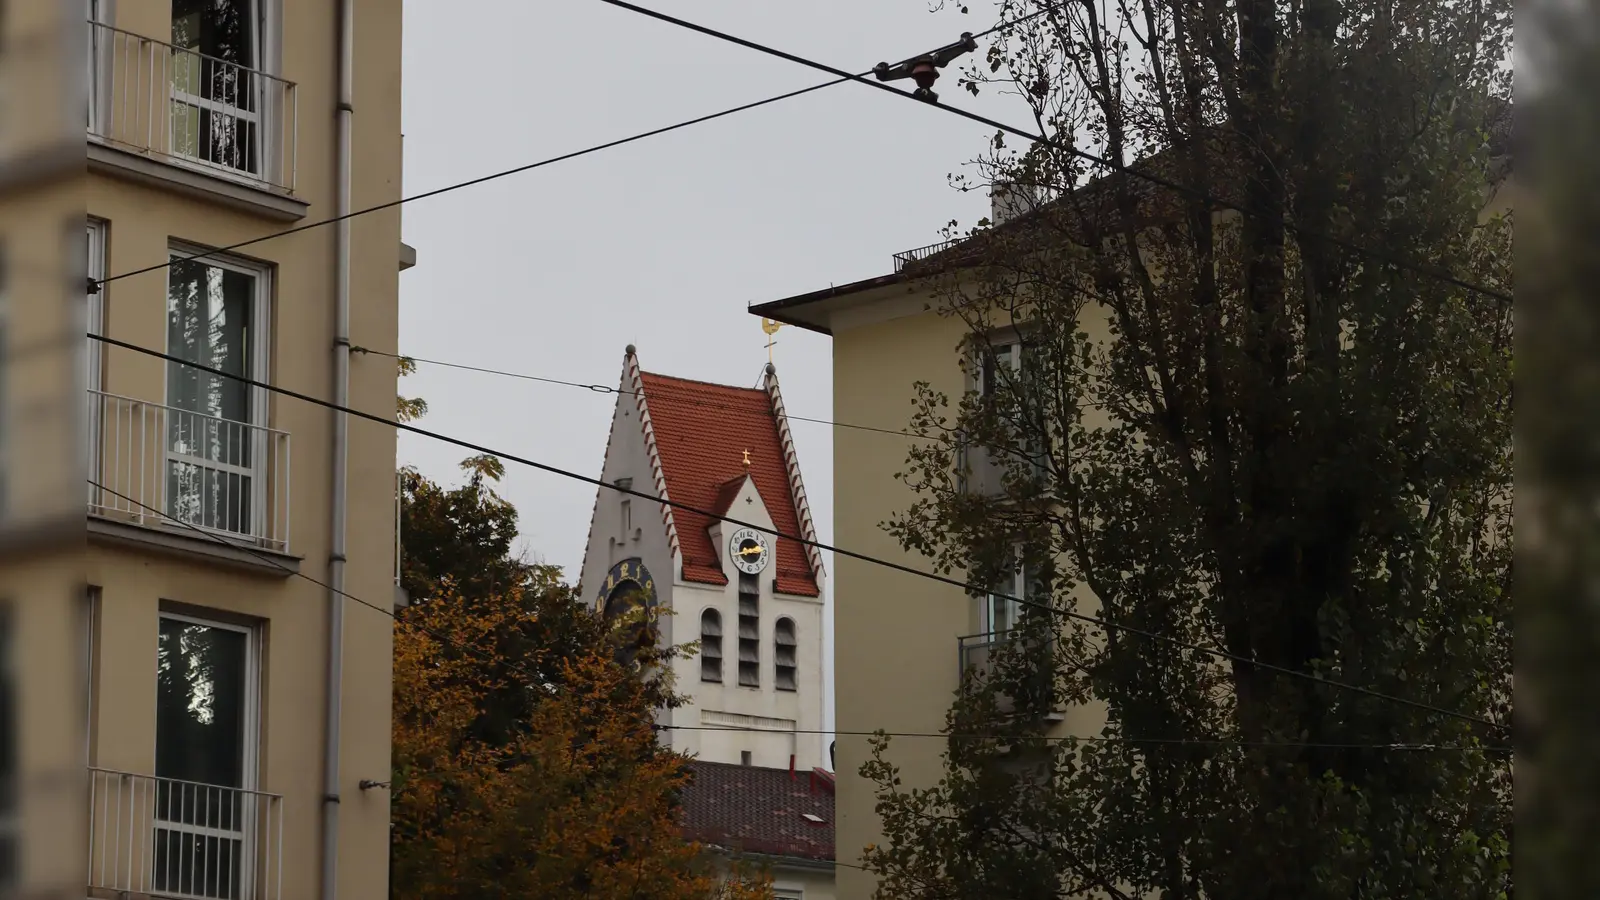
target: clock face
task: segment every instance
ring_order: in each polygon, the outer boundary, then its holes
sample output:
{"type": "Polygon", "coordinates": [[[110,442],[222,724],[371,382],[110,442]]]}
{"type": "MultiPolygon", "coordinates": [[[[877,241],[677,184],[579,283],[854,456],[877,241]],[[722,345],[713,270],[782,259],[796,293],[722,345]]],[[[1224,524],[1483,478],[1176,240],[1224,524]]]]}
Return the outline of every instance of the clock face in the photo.
{"type": "Polygon", "coordinates": [[[732,535],[729,545],[730,555],[737,569],[747,574],[757,574],[765,568],[771,554],[768,538],[761,532],[748,528],[741,528],[732,535]]]}

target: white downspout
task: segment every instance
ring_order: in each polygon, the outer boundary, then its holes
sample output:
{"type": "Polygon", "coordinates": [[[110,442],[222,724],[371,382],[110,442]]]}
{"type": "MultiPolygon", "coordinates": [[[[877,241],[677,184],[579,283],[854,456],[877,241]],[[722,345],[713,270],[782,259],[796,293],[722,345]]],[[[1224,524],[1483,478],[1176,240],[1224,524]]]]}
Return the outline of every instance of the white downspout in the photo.
{"type": "MultiPolygon", "coordinates": [[[[327,709],[323,811],[323,849],[320,900],[336,900],[339,826],[344,608],[344,584],[346,549],[349,434],[347,414],[334,412],[331,535],[329,564],[327,709]]],[[[351,234],[349,216],[351,209],[351,181],[354,49],[353,44],[354,0],[340,0],[338,11],[338,99],[336,111],[336,212],[335,255],[336,277],[333,403],[348,407],[350,374],[351,234]]]]}

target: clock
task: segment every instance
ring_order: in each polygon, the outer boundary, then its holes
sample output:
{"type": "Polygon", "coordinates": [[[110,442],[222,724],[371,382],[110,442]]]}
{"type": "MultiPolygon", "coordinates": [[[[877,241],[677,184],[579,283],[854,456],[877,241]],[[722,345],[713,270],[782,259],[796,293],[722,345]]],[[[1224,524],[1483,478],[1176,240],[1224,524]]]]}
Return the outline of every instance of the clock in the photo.
{"type": "Polygon", "coordinates": [[[636,608],[654,609],[656,602],[655,584],[652,576],[639,559],[630,558],[613,566],[602,585],[597,603],[608,618],[614,617],[636,608]]]}
{"type": "Polygon", "coordinates": [[[751,528],[739,528],[731,537],[729,544],[730,555],[736,568],[743,573],[754,575],[760,573],[767,565],[771,552],[769,540],[763,533],[751,528]]]}

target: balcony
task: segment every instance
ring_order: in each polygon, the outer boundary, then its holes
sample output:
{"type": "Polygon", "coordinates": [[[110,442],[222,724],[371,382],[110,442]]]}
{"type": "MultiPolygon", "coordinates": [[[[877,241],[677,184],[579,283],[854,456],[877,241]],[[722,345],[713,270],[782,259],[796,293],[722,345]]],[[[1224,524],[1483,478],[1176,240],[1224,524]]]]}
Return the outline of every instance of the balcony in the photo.
{"type": "Polygon", "coordinates": [[[293,194],[296,185],[297,85],[248,67],[101,24],[89,22],[89,62],[90,96],[87,125],[91,142],[281,195],[293,194]]]}
{"type": "Polygon", "coordinates": [[[894,273],[899,273],[909,264],[923,260],[957,244],[956,240],[945,241],[893,254],[894,273]]]}
{"type": "Polygon", "coordinates": [[[192,536],[197,529],[217,535],[232,544],[248,544],[285,554],[289,553],[290,434],[264,426],[98,391],[89,391],[90,470],[97,485],[89,485],[88,514],[149,528],[168,529],[192,536]]]}
{"type": "Polygon", "coordinates": [[[1025,709],[1040,709],[1043,718],[1056,719],[1050,700],[1053,686],[1053,659],[1050,640],[1031,628],[1020,628],[1008,631],[962,636],[958,637],[959,677],[964,678],[969,669],[974,671],[974,686],[984,686],[996,680],[1005,680],[1017,688],[997,698],[999,711],[1009,714],[1019,711],[1018,700],[1022,700],[1025,709]]]}
{"type": "Polygon", "coordinates": [[[88,896],[113,900],[135,896],[208,900],[278,900],[281,896],[283,824],[282,796],[269,793],[89,767],[89,835],[88,896]]]}

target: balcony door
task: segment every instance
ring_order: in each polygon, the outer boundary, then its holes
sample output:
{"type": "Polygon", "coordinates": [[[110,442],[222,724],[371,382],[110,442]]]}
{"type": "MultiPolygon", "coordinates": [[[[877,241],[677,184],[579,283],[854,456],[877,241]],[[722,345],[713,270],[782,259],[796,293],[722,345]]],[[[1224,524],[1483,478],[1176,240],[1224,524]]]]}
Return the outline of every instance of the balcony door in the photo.
{"type": "Polygon", "coordinates": [[[259,795],[252,793],[256,761],[257,715],[256,635],[249,628],[164,612],[160,618],[157,664],[156,777],[151,884],[158,895],[225,900],[247,900],[254,882],[259,795]]]}
{"type": "Polygon", "coordinates": [[[266,272],[223,261],[189,259],[190,253],[174,251],[169,269],[167,352],[172,356],[227,374],[218,374],[175,362],[168,362],[165,410],[165,515],[188,525],[259,539],[265,535],[265,477],[261,465],[267,457],[264,398],[259,390],[228,375],[264,380],[266,272]]]}
{"type": "Polygon", "coordinates": [[[259,0],[172,0],[171,119],[171,152],[176,156],[260,178],[263,145],[261,129],[266,87],[261,73],[262,35],[259,0]]]}

